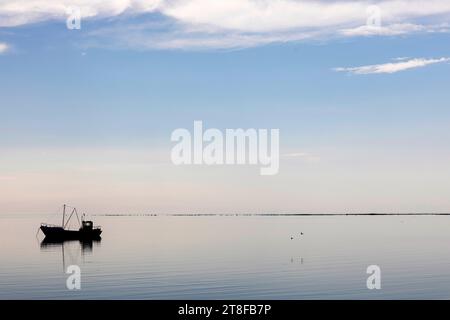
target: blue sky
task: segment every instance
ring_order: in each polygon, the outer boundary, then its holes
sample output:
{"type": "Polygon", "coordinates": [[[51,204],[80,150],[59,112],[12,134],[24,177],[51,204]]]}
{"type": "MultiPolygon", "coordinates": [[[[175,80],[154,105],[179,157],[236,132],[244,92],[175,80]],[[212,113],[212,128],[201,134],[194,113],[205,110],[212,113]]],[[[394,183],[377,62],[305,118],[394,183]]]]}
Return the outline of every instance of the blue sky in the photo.
{"type": "Polygon", "coordinates": [[[218,15],[215,24],[196,12],[201,9],[202,1],[186,1],[186,6],[140,11],[129,0],[131,11],[98,12],[98,16],[83,17],[81,30],[67,30],[63,13],[49,6],[48,13],[31,14],[26,7],[19,13],[5,12],[0,1],[0,18],[9,18],[0,27],[0,42],[5,48],[0,55],[1,127],[0,191],[5,195],[0,202],[0,212],[44,212],[66,201],[96,212],[127,211],[189,212],[307,212],[380,211],[397,212],[450,211],[449,129],[450,35],[446,29],[450,10],[444,1],[434,1],[429,8],[431,13],[421,16],[416,13],[401,14],[401,9],[391,8],[382,34],[342,36],[332,33],[337,28],[357,30],[366,17],[354,20],[352,11],[346,16],[335,16],[335,24],[297,25],[297,21],[279,23],[276,4],[265,11],[272,18],[247,30],[242,20],[258,17],[257,12],[249,18],[245,15],[254,8],[232,7],[233,12],[248,10],[235,20],[218,15]],[[193,120],[202,120],[207,128],[280,128],[280,175],[262,178],[253,167],[174,167],[170,162],[171,132],[177,128],[192,128],[193,120]],[[335,69],[380,65],[383,73],[356,74],[354,69],[335,69]],[[389,73],[393,66],[400,70],[389,73]]]}

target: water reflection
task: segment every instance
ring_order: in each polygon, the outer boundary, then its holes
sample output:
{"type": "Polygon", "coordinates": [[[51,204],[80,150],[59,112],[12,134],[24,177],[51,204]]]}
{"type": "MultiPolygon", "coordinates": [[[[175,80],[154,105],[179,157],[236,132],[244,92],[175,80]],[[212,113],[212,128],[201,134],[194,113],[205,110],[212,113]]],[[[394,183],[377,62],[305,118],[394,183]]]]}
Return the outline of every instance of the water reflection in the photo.
{"type": "Polygon", "coordinates": [[[46,237],[40,243],[40,248],[41,252],[61,252],[62,266],[65,271],[66,265],[76,264],[80,264],[84,262],[84,258],[93,254],[95,247],[99,247],[101,243],[101,239],[93,240],[60,240],[50,239],[46,237]]]}

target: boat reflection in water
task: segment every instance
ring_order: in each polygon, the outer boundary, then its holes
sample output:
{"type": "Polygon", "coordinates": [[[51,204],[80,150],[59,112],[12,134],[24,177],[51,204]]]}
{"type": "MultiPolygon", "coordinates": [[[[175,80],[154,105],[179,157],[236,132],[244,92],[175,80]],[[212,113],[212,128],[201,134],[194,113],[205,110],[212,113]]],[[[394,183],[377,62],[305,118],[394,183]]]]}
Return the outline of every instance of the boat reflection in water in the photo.
{"type": "Polygon", "coordinates": [[[66,265],[77,264],[77,265],[83,263],[86,256],[92,255],[95,249],[95,247],[99,247],[101,243],[101,239],[92,239],[70,240],[57,240],[53,238],[45,237],[40,243],[40,248],[41,252],[55,252],[60,251],[62,258],[62,265],[65,273],[66,265]]]}

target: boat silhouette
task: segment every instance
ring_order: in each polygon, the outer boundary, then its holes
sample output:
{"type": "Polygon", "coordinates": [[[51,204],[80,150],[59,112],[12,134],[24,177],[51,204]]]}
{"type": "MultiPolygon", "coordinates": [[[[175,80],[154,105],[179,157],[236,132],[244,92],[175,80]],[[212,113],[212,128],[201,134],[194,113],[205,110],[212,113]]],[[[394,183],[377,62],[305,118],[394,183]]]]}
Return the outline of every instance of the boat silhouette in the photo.
{"type": "Polygon", "coordinates": [[[64,204],[63,209],[63,213],[62,222],[61,226],[44,223],[41,223],[40,229],[44,234],[47,240],[68,240],[99,239],[102,232],[100,226],[94,226],[92,220],[84,220],[84,215],[82,216],[81,221],[78,215],[77,209],[70,207],[72,210],[70,214],[68,219],[65,219],[66,214],[66,210],[68,206],[64,204]],[[67,227],[74,213],[76,217],[79,224],[79,230],[71,230],[67,227]]]}

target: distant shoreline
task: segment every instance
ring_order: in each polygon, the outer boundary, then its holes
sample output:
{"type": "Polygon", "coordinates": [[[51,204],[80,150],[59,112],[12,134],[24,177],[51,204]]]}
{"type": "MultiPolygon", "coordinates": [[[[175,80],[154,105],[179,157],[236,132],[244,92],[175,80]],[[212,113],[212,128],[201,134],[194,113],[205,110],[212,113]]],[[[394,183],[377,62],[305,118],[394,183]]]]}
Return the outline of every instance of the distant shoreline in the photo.
{"type": "Polygon", "coordinates": [[[184,217],[207,216],[272,216],[270,217],[277,216],[291,217],[294,216],[356,216],[450,216],[450,213],[339,213],[331,214],[333,213],[315,214],[282,214],[284,213],[276,214],[269,214],[271,213],[263,214],[227,214],[222,214],[93,214],[93,216],[108,216],[112,217],[117,216],[117,217],[132,216],[175,216],[184,217]]]}

